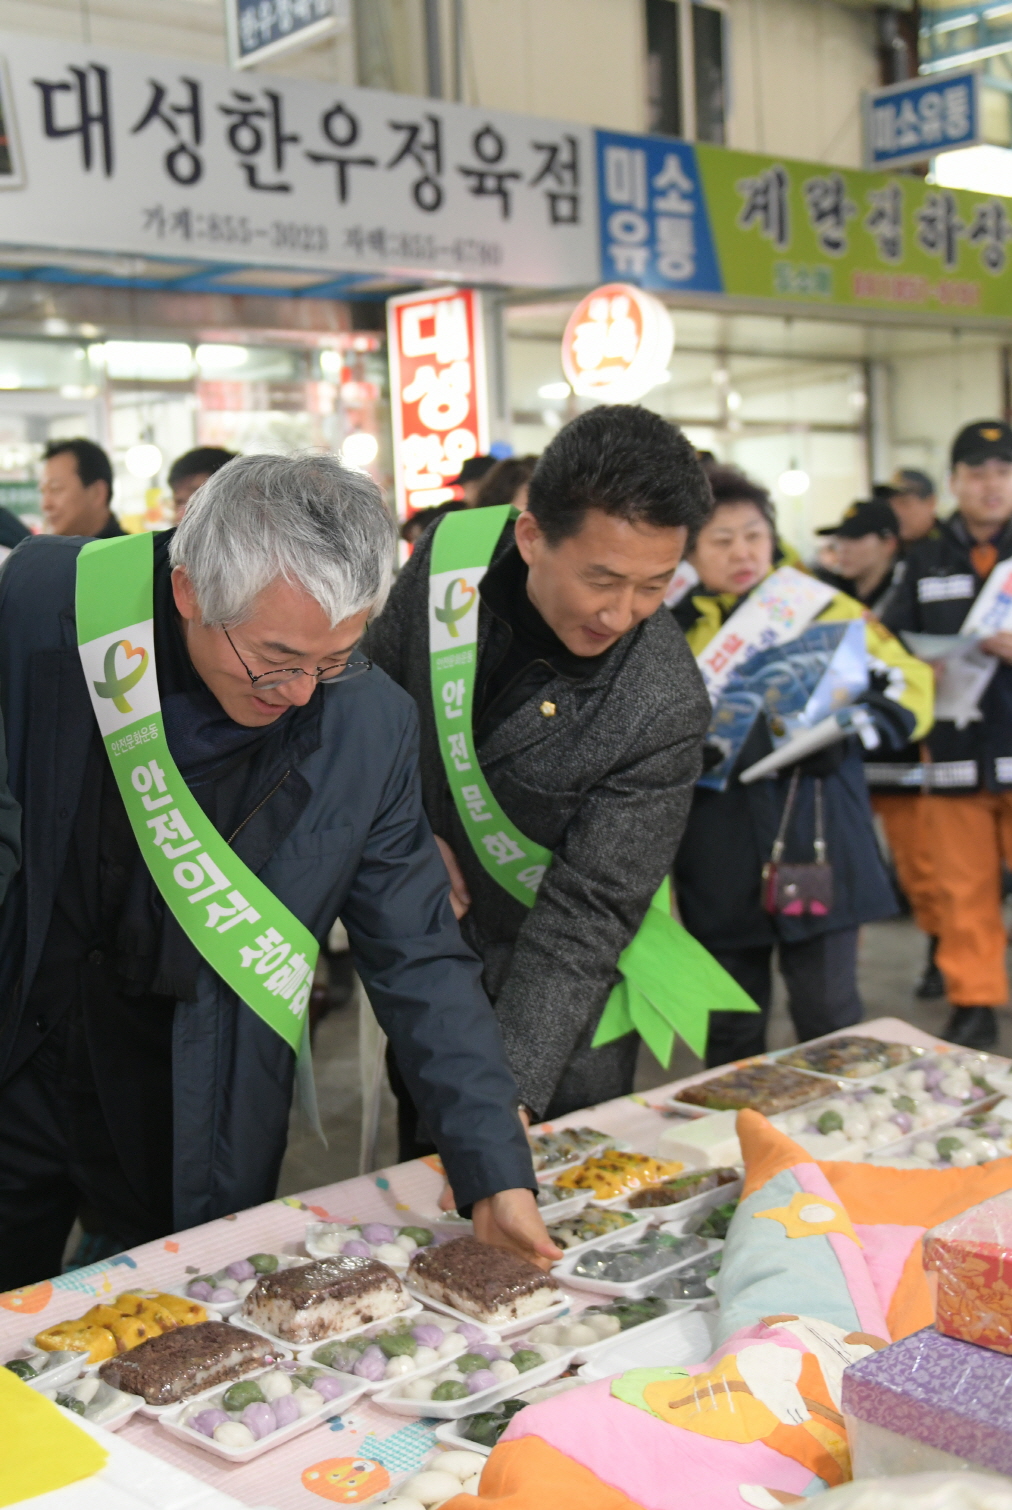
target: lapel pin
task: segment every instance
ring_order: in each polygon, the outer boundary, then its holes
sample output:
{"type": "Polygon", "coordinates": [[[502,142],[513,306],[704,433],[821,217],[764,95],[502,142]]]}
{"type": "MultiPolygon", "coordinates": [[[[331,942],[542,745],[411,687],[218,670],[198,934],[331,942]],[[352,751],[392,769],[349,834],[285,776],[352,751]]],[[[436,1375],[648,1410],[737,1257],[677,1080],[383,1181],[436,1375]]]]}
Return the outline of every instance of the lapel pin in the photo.
{"type": "Polygon", "coordinates": [[[555,716],[557,712],[557,705],[553,702],[546,700],[540,704],[540,713],[546,718],[550,718],[555,716]]]}

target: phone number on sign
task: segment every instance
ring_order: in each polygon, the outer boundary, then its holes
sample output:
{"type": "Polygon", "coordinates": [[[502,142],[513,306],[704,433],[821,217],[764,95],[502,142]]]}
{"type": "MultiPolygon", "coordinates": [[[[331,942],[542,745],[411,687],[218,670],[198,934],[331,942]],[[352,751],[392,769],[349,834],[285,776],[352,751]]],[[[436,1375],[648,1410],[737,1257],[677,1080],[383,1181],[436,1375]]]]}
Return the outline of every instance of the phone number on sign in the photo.
{"type": "Polygon", "coordinates": [[[275,249],[285,249],[306,252],[326,252],[330,243],[326,226],[289,221],[274,220],[265,226],[256,225],[246,216],[194,212],[187,208],[173,210],[156,204],[142,211],[142,229],[161,240],[174,239],[182,241],[247,246],[264,243],[275,249]]]}

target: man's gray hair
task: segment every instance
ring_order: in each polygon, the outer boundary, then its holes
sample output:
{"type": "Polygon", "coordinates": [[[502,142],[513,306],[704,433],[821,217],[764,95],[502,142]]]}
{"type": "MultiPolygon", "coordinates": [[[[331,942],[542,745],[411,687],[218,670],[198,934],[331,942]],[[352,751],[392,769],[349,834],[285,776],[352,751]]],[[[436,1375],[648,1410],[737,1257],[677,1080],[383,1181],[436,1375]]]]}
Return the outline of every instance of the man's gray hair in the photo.
{"type": "Polygon", "coordinates": [[[211,476],[194,495],[170,544],[171,565],[184,567],[192,584],[204,623],[212,627],[241,623],[252,614],[257,596],[279,578],[300,586],[316,600],[334,625],[366,609],[380,611],[390,590],[397,536],[395,524],[374,481],[367,474],[347,468],[330,455],[296,456],[256,455],[238,457],[211,476]]]}

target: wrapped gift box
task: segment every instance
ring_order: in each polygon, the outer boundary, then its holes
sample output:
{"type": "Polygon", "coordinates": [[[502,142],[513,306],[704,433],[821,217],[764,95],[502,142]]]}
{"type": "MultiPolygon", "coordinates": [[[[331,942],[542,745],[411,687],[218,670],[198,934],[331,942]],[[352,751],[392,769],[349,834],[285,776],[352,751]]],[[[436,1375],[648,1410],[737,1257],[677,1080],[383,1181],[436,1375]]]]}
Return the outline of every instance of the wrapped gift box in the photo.
{"type": "Polygon", "coordinates": [[[937,1279],[936,1326],[943,1334],[1003,1353],[1012,1353],[1012,1190],[973,1207],[926,1233],[924,1240],[924,1266],[937,1279]]]}
{"type": "Polygon", "coordinates": [[[947,1458],[1012,1476],[1012,1359],[944,1335],[929,1327],[847,1367],[843,1373],[842,1402],[856,1478],[872,1471],[909,1471],[909,1465],[937,1467],[947,1458]]]}

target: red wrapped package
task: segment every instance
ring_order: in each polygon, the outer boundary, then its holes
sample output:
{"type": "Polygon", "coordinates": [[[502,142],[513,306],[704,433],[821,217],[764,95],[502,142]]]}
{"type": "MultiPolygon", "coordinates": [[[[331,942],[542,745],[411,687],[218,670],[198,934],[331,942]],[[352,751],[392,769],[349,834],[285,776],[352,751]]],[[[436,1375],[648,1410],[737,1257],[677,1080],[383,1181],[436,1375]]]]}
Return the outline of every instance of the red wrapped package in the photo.
{"type": "Polygon", "coordinates": [[[923,1250],[925,1268],[937,1274],[936,1326],[939,1332],[999,1352],[1012,1354],[1012,1190],[976,1205],[925,1233],[923,1250]]]}

